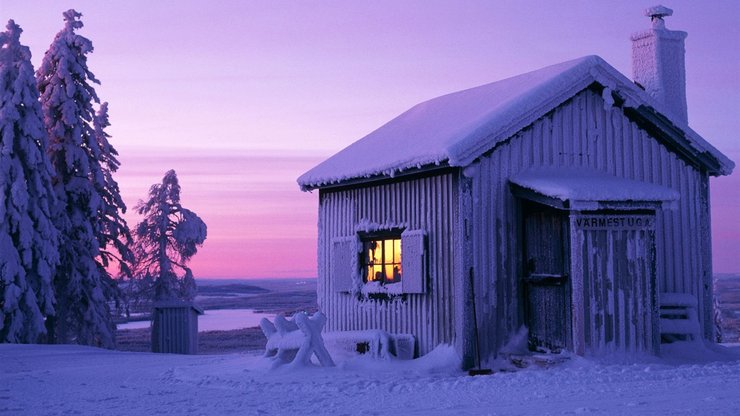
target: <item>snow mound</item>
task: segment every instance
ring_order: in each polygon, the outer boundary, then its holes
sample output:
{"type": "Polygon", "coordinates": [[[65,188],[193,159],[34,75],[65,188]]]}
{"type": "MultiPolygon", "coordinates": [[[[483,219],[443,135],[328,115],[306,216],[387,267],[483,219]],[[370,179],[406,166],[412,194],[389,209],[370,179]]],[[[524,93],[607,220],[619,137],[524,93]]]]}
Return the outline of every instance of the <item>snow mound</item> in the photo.
{"type": "Polygon", "coordinates": [[[412,360],[400,360],[396,359],[386,360],[382,360],[374,359],[369,356],[359,356],[351,357],[338,366],[344,370],[359,371],[371,373],[384,373],[388,372],[408,375],[413,374],[419,375],[426,374],[462,374],[461,367],[461,358],[451,345],[442,344],[427,354],[419,358],[412,360]]]}

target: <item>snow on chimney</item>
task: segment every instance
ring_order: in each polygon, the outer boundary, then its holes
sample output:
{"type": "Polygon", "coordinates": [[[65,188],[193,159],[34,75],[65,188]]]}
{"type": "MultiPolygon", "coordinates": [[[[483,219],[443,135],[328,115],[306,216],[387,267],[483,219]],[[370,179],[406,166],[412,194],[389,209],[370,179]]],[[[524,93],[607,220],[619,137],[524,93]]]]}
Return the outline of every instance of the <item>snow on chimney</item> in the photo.
{"type": "Polygon", "coordinates": [[[682,31],[674,31],[666,29],[663,18],[674,14],[671,9],[660,5],[645,9],[645,15],[651,18],[653,28],[632,34],[632,57],[633,75],[635,82],[639,83],[650,95],[663,105],[663,109],[688,124],[685,79],[685,50],[684,43],[687,33],[682,31]]]}

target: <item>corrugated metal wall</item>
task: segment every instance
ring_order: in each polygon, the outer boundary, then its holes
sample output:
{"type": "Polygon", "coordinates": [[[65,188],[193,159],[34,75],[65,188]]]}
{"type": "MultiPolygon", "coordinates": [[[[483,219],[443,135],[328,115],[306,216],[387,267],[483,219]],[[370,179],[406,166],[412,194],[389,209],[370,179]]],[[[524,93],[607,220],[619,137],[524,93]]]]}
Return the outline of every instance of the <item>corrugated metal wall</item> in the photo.
{"type": "Polygon", "coordinates": [[[680,192],[681,199],[676,210],[659,212],[657,216],[656,259],[658,291],[694,293],[700,302],[700,319],[704,323],[706,296],[704,288],[710,266],[706,264],[708,249],[699,230],[705,228],[708,221],[701,188],[706,176],[689,166],[626,118],[620,109],[605,110],[601,96],[590,90],[585,90],[481,159],[473,180],[473,259],[476,276],[477,309],[482,352],[494,354],[523,323],[521,304],[521,269],[518,208],[509,188],[508,178],[521,171],[536,166],[587,166],[618,176],[668,186],[680,192]]]}
{"type": "Polygon", "coordinates": [[[349,189],[320,191],[318,256],[319,262],[318,297],[319,308],[327,315],[326,331],[381,329],[394,333],[409,333],[416,336],[420,354],[425,354],[441,343],[452,343],[454,334],[454,300],[453,261],[455,256],[454,233],[457,222],[457,182],[455,173],[445,173],[411,180],[401,180],[385,184],[349,189]],[[427,251],[429,262],[429,282],[427,294],[404,294],[405,299],[397,298],[390,300],[360,300],[347,293],[339,293],[333,288],[328,267],[331,263],[330,246],[332,238],[355,235],[361,225],[369,223],[392,227],[403,226],[409,229],[424,229],[427,234],[427,251]]]}
{"type": "Polygon", "coordinates": [[[155,307],[153,311],[152,344],[152,352],[187,354],[197,354],[198,332],[198,328],[197,323],[198,315],[194,309],[190,307],[155,307]]]}

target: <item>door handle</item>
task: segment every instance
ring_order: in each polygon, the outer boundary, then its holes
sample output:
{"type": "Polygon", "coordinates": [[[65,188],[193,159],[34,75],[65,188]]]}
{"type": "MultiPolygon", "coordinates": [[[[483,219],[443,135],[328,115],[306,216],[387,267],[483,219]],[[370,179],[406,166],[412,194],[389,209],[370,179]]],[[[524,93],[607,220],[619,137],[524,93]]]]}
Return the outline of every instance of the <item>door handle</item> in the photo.
{"type": "Polygon", "coordinates": [[[562,285],[567,279],[567,274],[554,274],[538,273],[534,273],[528,275],[526,279],[527,282],[533,285],[562,285]]]}

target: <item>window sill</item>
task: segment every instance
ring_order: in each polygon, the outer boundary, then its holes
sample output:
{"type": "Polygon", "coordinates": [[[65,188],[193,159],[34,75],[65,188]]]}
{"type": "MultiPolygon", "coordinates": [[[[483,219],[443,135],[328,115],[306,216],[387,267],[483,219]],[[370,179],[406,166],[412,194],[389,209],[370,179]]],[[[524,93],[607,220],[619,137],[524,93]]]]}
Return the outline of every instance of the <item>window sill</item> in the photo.
{"type": "Polygon", "coordinates": [[[363,295],[374,294],[379,294],[398,295],[403,294],[402,282],[400,282],[389,284],[382,284],[379,282],[368,282],[363,285],[361,291],[363,295]]]}

